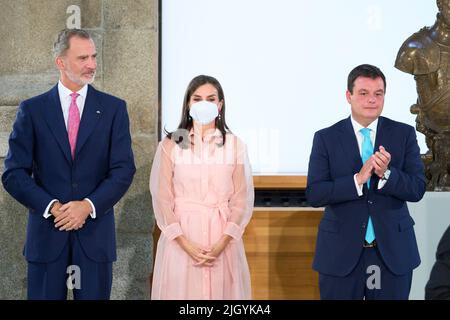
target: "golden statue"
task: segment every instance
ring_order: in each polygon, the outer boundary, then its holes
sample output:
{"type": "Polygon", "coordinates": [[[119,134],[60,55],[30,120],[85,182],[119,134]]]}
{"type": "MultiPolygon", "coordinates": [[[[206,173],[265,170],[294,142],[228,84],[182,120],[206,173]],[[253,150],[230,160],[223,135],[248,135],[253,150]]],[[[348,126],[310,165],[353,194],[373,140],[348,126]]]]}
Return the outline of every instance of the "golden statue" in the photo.
{"type": "Polygon", "coordinates": [[[411,106],[411,113],[416,114],[416,129],[425,135],[428,152],[422,156],[425,166],[426,176],[428,180],[427,190],[438,191],[450,191],[450,185],[450,0],[437,0],[438,12],[435,24],[430,27],[425,27],[408,38],[401,47],[396,58],[395,67],[402,71],[413,75],[416,82],[418,96],[417,103],[411,106]]]}

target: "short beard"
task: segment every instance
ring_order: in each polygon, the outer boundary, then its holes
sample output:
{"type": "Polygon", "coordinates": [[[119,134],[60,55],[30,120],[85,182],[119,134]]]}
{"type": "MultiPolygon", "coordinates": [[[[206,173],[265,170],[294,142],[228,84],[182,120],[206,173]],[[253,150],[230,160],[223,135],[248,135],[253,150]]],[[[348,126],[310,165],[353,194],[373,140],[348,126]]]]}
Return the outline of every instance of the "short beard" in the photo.
{"type": "Polygon", "coordinates": [[[66,74],[70,81],[71,81],[81,86],[88,85],[86,84],[91,84],[94,82],[95,78],[96,72],[95,72],[90,80],[84,80],[80,77],[78,77],[74,76],[71,72],[67,72],[66,74]]]}

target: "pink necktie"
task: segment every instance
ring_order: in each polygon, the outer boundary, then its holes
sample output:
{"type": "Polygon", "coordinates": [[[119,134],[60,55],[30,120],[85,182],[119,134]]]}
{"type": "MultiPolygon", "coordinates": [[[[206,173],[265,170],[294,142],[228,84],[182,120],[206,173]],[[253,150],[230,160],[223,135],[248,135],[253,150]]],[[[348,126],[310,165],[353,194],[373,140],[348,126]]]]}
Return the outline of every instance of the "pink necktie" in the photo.
{"type": "Polygon", "coordinates": [[[74,92],[70,94],[72,98],[69,110],[68,125],[68,134],[71,151],[72,157],[72,159],[74,159],[76,144],[77,137],[80,121],[80,115],[76,100],[79,95],[78,93],[74,92]]]}

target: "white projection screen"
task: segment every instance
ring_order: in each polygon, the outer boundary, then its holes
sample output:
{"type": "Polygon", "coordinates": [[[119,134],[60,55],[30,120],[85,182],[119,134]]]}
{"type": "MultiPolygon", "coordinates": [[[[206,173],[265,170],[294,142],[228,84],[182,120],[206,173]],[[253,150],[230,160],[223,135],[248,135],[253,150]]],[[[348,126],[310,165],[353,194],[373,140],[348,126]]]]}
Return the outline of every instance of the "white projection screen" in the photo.
{"type": "MultiPolygon", "coordinates": [[[[387,79],[387,90],[383,115],[415,126],[415,116],[410,113],[409,108],[417,99],[414,77],[394,68],[395,59],[399,48],[405,39],[423,27],[434,24],[437,9],[435,1],[413,0],[269,0],[162,0],[161,5],[161,130],[174,130],[179,123],[184,92],[190,80],[201,73],[216,77],[222,84],[226,99],[226,120],[232,131],[243,139],[247,145],[254,174],[303,175],[307,173],[309,156],[314,132],[350,115],[350,107],[345,99],[346,82],[349,71],[357,65],[364,63],[374,64],[381,68],[387,79]]],[[[422,154],[427,150],[423,134],[417,133],[422,154]]]]}

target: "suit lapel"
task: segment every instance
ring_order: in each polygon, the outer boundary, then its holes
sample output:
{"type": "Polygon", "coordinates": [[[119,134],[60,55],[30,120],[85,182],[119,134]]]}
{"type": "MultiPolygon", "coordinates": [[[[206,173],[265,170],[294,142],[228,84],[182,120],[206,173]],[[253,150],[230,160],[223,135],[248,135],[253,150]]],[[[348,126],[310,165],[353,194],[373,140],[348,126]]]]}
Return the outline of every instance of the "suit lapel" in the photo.
{"type": "MultiPolygon", "coordinates": [[[[379,147],[382,146],[386,147],[388,143],[391,136],[390,131],[391,127],[390,126],[386,120],[386,118],[380,116],[378,120],[376,136],[374,148],[374,153],[378,151],[379,151],[379,147]]],[[[375,174],[373,174],[371,180],[371,187],[372,189],[372,185],[378,185],[379,177],[375,174]]],[[[388,152],[389,152],[389,148],[387,148],[388,152]]]]}
{"type": "Polygon", "coordinates": [[[75,158],[86,142],[88,138],[92,133],[95,127],[103,112],[103,108],[98,101],[97,94],[96,90],[91,86],[89,84],[88,88],[87,95],[81,119],[78,133],[75,154],[75,158]]]}
{"type": "Polygon", "coordinates": [[[340,141],[342,148],[347,156],[349,161],[349,163],[355,173],[359,171],[363,165],[362,162],[361,156],[359,153],[359,149],[358,144],[351,121],[350,117],[343,121],[339,131],[340,137],[339,141],[340,141]]]}
{"type": "Polygon", "coordinates": [[[388,138],[390,137],[389,130],[390,132],[390,127],[384,117],[379,117],[377,128],[376,137],[375,141],[374,152],[379,151],[379,148],[382,144],[382,146],[386,146],[387,141],[388,143],[388,138]]]}
{"type": "Polygon", "coordinates": [[[72,164],[72,160],[70,150],[70,146],[68,138],[67,131],[65,124],[59,95],[57,85],[49,92],[49,103],[44,106],[44,111],[43,116],[62,151],[68,162],[72,164]]]}

